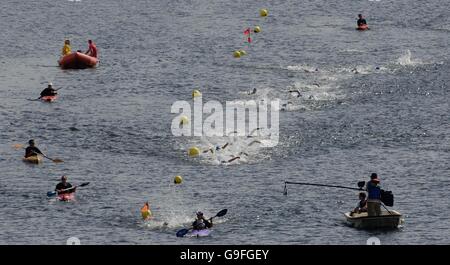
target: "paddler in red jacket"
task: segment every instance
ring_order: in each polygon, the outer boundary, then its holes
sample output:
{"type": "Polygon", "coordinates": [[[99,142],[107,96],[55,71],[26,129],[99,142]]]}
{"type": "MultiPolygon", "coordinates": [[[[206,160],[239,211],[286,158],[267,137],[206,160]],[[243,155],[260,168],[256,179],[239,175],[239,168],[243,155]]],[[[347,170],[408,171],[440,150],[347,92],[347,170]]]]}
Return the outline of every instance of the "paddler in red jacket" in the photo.
{"type": "Polygon", "coordinates": [[[88,48],[88,49],[85,54],[90,56],[93,57],[97,58],[97,50],[96,46],[93,42],[92,40],[88,40],[89,47],[88,48]]]}

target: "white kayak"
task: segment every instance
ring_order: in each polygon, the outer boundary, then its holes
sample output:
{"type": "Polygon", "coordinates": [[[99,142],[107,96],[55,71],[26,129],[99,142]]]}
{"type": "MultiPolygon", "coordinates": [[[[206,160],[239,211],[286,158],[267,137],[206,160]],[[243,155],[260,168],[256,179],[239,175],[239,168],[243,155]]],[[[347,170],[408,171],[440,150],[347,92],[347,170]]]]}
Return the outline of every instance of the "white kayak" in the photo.
{"type": "Polygon", "coordinates": [[[193,230],[187,234],[186,233],[186,237],[201,237],[210,236],[208,235],[212,232],[211,231],[210,229],[203,229],[201,230],[193,230]]]}

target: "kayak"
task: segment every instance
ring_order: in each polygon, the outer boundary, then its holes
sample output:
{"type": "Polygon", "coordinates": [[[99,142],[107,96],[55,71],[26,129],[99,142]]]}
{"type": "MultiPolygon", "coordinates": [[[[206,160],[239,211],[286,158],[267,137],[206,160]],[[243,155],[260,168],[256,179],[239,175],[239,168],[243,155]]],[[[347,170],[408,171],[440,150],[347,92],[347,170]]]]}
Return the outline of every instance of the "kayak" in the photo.
{"type": "Polygon", "coordinates": [[[58,194],[58,196],[57,194],[58,200],[63,201],[71,201],[75,199],[75,192],[71,192],[73,193],[68,193],[58,194]]]}
{"type": "Polygon", "coordinates": [[[209,229],[204,229],[200,230],[193,230],[185,236],[190,237],[202,237],[209,236],[209,235],[211,232],[211,230],[209,229]]]}
{"type": "Polygon", "coordinates": [[[89,56],[83,53],[78,52],[74,52],[64,56],[58,62],[61,68],[64,69],[83,69],[87,68],[94,67],[98,64],[98,59],[94,57],[89,56]]]}
{"type": "Polygon", "coordinates": [[[57,99],[57,95],[53,95],[55,96],[45,96],[41,97],[41,100],[45,102],[52,102],[56,100],[57,99]]]}
{"type": "Polygon", "coordinates": [[[388,211],[382,211],[380,216],[371,216],[369,217],[367,212],[361,213],[353,213],[351,216],[350,212],[345,213],[346,220],[349,225],[356,228],[367,229],[394,229],[403,223],[402,214],[394,210],[388,211]]]}
{"type": "Polygon", "coordinates": [[[365,30],[368,30],[369,28],[367,24],[359,26],[355,29],[363,31],[365,30]]]}
{"type": "Polygon", "coordinates": [[[24,156],[23,161],[28,163],[37,164],[42,163],[42,158],[39,156],[31,156],[29,157],[25,157],[24,156]]]}

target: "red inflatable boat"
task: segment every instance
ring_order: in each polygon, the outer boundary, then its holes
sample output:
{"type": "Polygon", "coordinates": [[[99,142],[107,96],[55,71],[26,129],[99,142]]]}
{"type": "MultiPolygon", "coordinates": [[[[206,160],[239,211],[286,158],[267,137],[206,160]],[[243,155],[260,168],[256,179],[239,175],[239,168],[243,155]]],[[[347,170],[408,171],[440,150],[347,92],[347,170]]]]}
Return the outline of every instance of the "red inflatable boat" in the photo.
{"type": "Polygon", "coordinates": [[[74,52],[74,53],[69,54],[60,59],[58,63],[62,69],[82,69],[87,68],[94,67],[98,64],[98,59],[94,57],[89,56],[83,53],[78,52],[74,52]]]}
{"type": "Polygon", "coordinates": [[[365,30],[368,30],[369,28],[367,24],[365,24],[360,26],[359,26],[355,29],[363,31],[365,30]]]}

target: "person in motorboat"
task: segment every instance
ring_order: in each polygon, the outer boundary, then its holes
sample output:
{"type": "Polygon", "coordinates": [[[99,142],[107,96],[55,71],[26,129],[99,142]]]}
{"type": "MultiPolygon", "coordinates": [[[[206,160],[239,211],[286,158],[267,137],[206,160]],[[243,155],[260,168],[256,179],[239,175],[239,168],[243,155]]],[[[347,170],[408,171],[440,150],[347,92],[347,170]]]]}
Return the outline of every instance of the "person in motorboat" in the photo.
{"type": "Polygon", "coordinates": [[[35,146],[35,142],[32,138],[32,140],[29,140],[29,145],[25,150],[25,158],[31,157],[33,156],[37,156],[39,154],[43,155],[43,153],[35,146]]]}
{"type": "Polygon", "coordinates": [[[351,215],[353,215],[355,213],[367,212],[367,201],[366,197],[367,197],[365,192],[360,192],[359,195],[359,201],[356,207],[350,214],[351,215]]]}
{"type": "Polygon", "coordinates": [[[49,83],[47,87],[47,88],[44,89],[40,94],[40,98],[47,96],[56,96],[57,94],[56,90],[53,87],[52,83],[49,83]]]}
{"type": "Polygon", "coordinates": [[[67,176],[63,175],[61,178],[61,182],[57,184],[55,190],[58,194],[58,195],[62,194],[66,194],[75,192],[76,191],[76,187],[74,187],[68,182],[67,181],[67,176]],[[68,189],[70,190],[67,190],[68,189]]]}
{"type": "Polygon", "coordinates": [[[62,49],[62,56],[64,56],[70,54],[71,52],[70,40],[65,40],[64,45],[62,49]]]}
{"type": "Polygon", "coordinates": [[[209,220],[206,219],[201,211],[197,211],[196,215],[196,219],[193,223],[192,225],[194,230],[199,230],[208,229],[212,227],[213,226],[212,219],[211,217],[209,220]]]}
{"type": "Polygon", "coordinates": [[[88,40],[88,45],[89,43],[88,49],[85,54],[95,58],[97,58],[97,48],[93,41],[92,40],[88,40]]]}
{"type": "Polygon", "coordinates": [[[368,193],[367,208],[368,216],[380,216],[381,214],[381,192],[380,181],[376,173],[372,173],[370,177],[370,181],[367,182],[366,186],[366,190],[368,193]]]}

